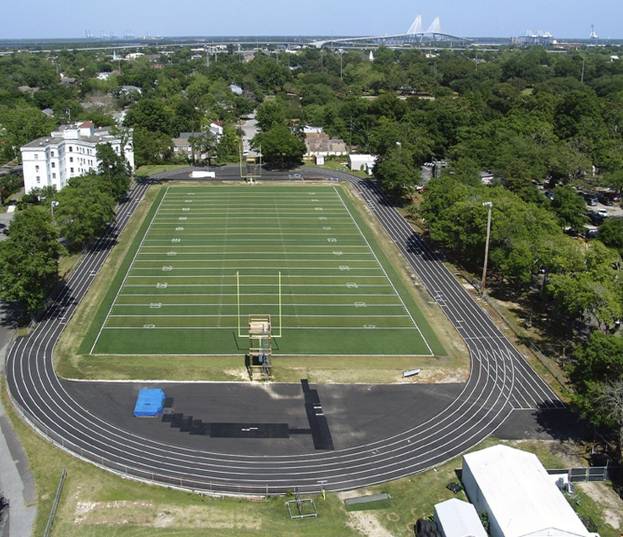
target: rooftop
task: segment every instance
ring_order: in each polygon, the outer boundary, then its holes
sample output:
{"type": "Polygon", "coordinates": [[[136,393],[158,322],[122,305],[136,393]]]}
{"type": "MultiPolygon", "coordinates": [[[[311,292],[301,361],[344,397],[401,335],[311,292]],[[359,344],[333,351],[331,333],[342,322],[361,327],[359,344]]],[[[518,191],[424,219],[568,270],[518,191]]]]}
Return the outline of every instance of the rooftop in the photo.
{"type": "Polygon", "coordinates": [[[22,146],[22,148],[40,148],[49,145],[57,145],[65,141],[79,141],[94,144],[111,142],[119,138],[111,134],[109,128],[102,128],[96,129],[91,121],[85,121],[67,125],[61,125],[52,132],[50,136],[38,138],[22,146]],[[90,135],[81,134],[79,129],[90,129],[90,135]],[[73,135],[68,131],[76,131],[73,135]]]}
{"type": "Polygon", "coordinates": [[[535,455],[503,445],[497,445],[464,456],[464,467],[468,467],[475,479],[491,511],[495,516],[505,537],[521,537],[529,535],[570,536],[587,537],[589,533],[566,499],[554,483],[541,463],[535,455]]]}
{"type": "Polygon", "coordinates": [[[487,537],[487,534],[483,526],[479,516],[473,505],[455,498],[453,498],[435,505],[435,517],[438,524],[441,528],[445,537],[487,537]]]}

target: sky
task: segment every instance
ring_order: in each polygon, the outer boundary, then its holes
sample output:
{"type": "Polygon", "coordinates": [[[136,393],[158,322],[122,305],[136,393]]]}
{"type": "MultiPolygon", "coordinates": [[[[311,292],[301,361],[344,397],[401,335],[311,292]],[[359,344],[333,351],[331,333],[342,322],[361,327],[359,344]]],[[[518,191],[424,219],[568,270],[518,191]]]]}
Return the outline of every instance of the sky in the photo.
{"type": "Polygon", "coordinates": [[[623,0],[340,0],[54,0],[3,0],[0,4],[0,39],[84,37],[87,30],[96,37],[103,34],[169,36],[202,35],[380,35],[406,32],[416,15],[422,15],[425,30],[437,15],[441,18],[441,31],[460,36],[522,36],[527,30],[551,32],[555,37],[589,37],[592,23],[601,38],[623,38],[623,0]]]}

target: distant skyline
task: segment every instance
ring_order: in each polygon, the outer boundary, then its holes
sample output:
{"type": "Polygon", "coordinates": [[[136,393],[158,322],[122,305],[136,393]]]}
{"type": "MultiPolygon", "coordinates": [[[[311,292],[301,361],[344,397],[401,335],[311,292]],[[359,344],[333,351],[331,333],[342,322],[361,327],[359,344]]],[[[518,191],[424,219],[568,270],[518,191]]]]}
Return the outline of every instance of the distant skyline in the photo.
{"type": "Polygon", "coordinates": [[[442,31],[459,36],[522,36],[527,30],[551,32],[555,37],[588,38],[593,23],[599,36],[605,38],[623,38],[623,0],[523,0],[516,2],[493,0],[427,0],[423,1],[389,0],[342,0],[224,0],[90,0],[81,2],[61,0],[51,3],[47,0],[21,0],[5,3],[0,10],[2,21],[0,39],[84,37],[86,31],[96,37],[106,34],[144,36],[219,35],[380,35],[406,32],[416,15],[422,15],[425,30],[437,15],[441,18],[442,31]]]}

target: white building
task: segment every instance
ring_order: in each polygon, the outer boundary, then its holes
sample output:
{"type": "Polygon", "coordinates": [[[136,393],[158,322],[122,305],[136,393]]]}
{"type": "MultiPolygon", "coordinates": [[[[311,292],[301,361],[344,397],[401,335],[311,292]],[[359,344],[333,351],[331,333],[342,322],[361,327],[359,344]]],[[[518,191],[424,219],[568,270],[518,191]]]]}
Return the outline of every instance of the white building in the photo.
{"type": "Polygon", "coordinates": [[[437,526],[442,537],[488,537],[477,512],[473,505],[455,498],[436,504],[434,510],[434,519],[437,526]]]}
{"type": "Polygon", "coordinates": [[[535,455],[503,445],[498,445],[464,456],[462,479],[466,493],[478,512],[487,514],[490,526],[491,537],[587,537],[591,535],[561,492],[535,455]]]}
{"type": "Polygon", "coordinates": [[[353,171],[364,171],[370,175],[372,174],[372,170],[376,162],[377,158],[376,156],[368,154],[349,154],[349,168],[353,171]]]}
{"type": "Polygon", "coordinates": [[[61,190],[70,178],[96,172],[99,164],[96,154],[98,144],[110,144],[117,154],[123,153],[132,170],[134,170],[134,152],[131,132],[128,140],[122,149],[122,139],[110,133],[109,128],[96,129],[91,121],[81,123],[61,126],[48,137],[37,139],[27,144],[21,148],[25,191],[29,192],[36,188],[41,188],[47,186],[55,186],[57,190],[61,190]]]}

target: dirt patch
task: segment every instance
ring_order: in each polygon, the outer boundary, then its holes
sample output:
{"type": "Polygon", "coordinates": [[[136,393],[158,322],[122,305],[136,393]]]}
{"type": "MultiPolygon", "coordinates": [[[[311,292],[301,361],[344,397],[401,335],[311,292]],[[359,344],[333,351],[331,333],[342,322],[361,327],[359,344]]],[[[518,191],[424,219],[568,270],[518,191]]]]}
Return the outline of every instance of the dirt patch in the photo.
{"type": "Polygon", "coordinates": [[[205,506],[190,506],[186,507],[171,505],[157,505],[152,502],[130,501],[113,501],[111,502],[77,502],[74,514],[74,521],[75,525],[134,526],[160,528],[194,528],[248,530],[261,530],[261,522],[259,518],[237,511],[205,506]]]}
{"type": "Polygon", "coordinates": [[[599,482],[591,482],[578,484],[578,488],[584,492],[602,508],[603,517],[605,522],[617,530],[623,529],[623,501],[608,484],[599,482]]]}
{"type": "Polygon", "coordinates": [[[249,375],[247,371],[243,368],[236,368],[234,369],[226,369],[223,371],[226,376],[231,377],[235,380],[244,381],[249,381],[249,375]]]}
{"type": "MultiPolygon", "coordinates": [[[[381,523],[375,512],[369,511],[353,511],[347,513],[347,525],[354,530],[366,537],[394,537],[381,523]]],[[[354,491],[346,491],[337,494],[338,498],[343,501],[347,499],[369,494],[373,493],[368,489],[359,489],[354,491]]]]}
{"type": "Polygon", "coordinates": [[[394,537],[385,527],[384,528],[377,517],[372,512],[356,511],[354,512],[349,512],[348,515],[347,525],[365,537],[394,537]]]}

